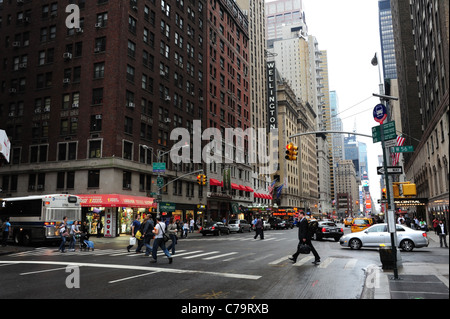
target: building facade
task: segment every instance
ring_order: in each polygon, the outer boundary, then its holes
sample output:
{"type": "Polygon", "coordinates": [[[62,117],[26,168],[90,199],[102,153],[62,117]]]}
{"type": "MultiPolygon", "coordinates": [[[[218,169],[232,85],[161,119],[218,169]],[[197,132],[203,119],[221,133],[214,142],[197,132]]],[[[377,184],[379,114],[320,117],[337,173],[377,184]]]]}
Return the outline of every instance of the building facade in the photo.
{"type": "MultiPolygon", "coordinates": [[[[99,194],[125,194],[148,197],[157,192],[156,175],[152,170],[152,163],[158,160],[166,163],[166,170],[163,174],[162,202],[176,203],[168,213],[182,219],[199,217],[202,212],[198,205],[206,204],[206,192],[195,182],[195,175],[179,176],[204,168],[202,162],[174,163],[168,153],[173,144],[170,133],[174,128],[185,128],[192,133],[194,119],[206,124],[207,70],[207,2],[200,1],[75,1],[80,12],[79,27],[67,27],[66,1],[26,1],[9,1],[0,3],[0,31],[2,70],[0,74],[0,127],[6,130],[12,144],[10,164],[0,167],[2,196],[17,196],[48,193],[99,194]]],[[[129,223],[137,212],[136,206],[127,212],[116,212],[117,230],[123,229],[121,223],[129,223]]],[[[156,207],[142,207],[147,213],[156,207]]]]}

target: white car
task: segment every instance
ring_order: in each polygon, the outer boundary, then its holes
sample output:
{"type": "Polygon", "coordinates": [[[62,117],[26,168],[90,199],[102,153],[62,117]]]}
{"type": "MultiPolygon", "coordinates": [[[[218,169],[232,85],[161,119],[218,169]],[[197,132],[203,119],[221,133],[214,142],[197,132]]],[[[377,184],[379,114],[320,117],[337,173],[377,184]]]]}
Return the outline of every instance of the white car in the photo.
{"type": "MultiPolygon", "coordinates": [[[[376,224],[362,231],[348,234],[341,237],[339,241],[341,246],[348,247],[352,249],[359,249],[362,247],[378,247],[382,244],[389,246],[391,245],[391,238],[390,234],[387,230],[387,224],[376,224]]],[[[406,226],[397,224],[396,229],[398,247],[405,251],[411,251],[415,248],[428,247],[429,241],[426,232],[422,231],[414,230],[406,226]]]]}

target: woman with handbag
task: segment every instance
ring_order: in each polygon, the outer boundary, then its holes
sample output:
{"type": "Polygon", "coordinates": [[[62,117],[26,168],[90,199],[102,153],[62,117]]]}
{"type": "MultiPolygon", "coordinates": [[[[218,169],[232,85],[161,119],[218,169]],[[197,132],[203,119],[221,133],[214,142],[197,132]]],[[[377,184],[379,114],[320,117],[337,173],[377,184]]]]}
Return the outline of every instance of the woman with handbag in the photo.
{"type": "Polygon", "coordinates": [[[157,223],[152,232],[156,235],[155,236],[153,245],[152,254],[153,260],[149,261],[152,263],[156,263],[157,261],[157,253],[158,247],[160,247],[168,258],[169,260],[169,264],[173,263],[173,259],[166,247],[165,244],[169,239],[169,238],[165,232],[166,225],[162,221],[160,216],[158,216],[157,219],[157,223]]]}

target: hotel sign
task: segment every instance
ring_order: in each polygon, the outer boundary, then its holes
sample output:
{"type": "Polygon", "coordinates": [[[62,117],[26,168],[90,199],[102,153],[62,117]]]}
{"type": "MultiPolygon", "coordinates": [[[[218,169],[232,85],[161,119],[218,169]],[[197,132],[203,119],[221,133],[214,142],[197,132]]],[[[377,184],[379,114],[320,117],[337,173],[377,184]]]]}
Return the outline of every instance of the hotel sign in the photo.
{"type": "Polygon", "coordinates": [[[268,130],[270,131],[277,128],[277,103],[276,96],[277,92],[276,87],[276,73],[275,62],[273,61],[267,63],[267,74],[268,78],[267,81],[268,95],[267,93],[268,99],[268,130]]]}

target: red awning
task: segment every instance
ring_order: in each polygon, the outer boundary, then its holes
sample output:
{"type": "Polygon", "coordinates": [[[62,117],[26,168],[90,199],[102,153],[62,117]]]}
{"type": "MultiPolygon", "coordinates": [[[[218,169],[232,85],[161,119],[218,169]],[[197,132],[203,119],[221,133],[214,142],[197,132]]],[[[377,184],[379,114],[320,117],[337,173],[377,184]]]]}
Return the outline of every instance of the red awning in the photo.
{"type": "Polygon", "coordinates": [[[153,202],[153,198],[146,197],[142,196],[138,196],[117,194],[81,194],[83,195],[78,195],[81,199],[81,206],[84,207],[156,207],[156,203],[153,202]]]}
{"type": "Polygon", "coordinates": [[[254,198],[260,198],[260,194],[255,192],[254,193],[254,198]]]}
{"type": "Polygon", "coordinates": [[[245,191],[250,192],[254,192],[254,191],[251,187],[247,186],[244,186],[245,190],[245,191]]]}
{"type": "Polygon", "coordinates": [[[231,183],[231,188],[233,189],[240,190],[240,189],[239,185],[235,184],[236,183],[231,183]]]}
{"type": "Polygon", "coordinates": [[[219,186],[223,187],[223,182],[221,181],[215,180],[217,179],[210,178],[210,181],[209,179],[210,186],[219,186]]]}

